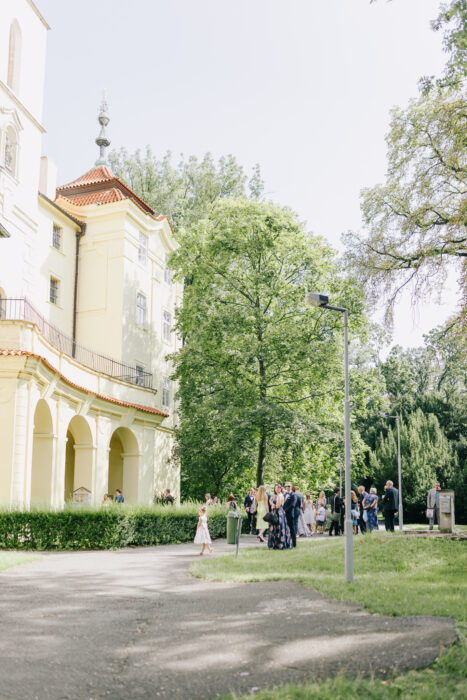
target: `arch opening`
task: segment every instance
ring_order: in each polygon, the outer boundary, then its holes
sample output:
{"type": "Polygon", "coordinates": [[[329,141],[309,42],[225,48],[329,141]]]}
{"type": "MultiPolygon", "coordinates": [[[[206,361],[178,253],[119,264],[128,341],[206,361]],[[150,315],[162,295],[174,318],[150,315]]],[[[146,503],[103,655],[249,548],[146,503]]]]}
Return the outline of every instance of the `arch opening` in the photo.
{"type": "Polygon", "coordinates": [[[140,458],[138,442],[133,432],[127,428],[118,428],[112,435],[110,440],[109,447],[108,493],[114,495],[117,488],[121,490],[126,502],[135,503],[139,501],[139,485],[140,477],[139,473],[140,463],[140,458]]]}
{"type": "Polygon", "coordinates": [[[78,415],[72,418],[67,428],[64,480],[64,501],[66,502],[72,499],[74,491],[79,488],[84,488],[92,493],[92,485],[93,463],[94,448],[91,430],[85,418],[78,415]]]}
{"type": "Polygon", "coordinates": [[[30,503],[39,506],[49,506],[52,502],[52,475],[54,444],[53,425],[51,412],[47,403],[44,399],[40,399],[37,404],[34,415],[33,447],[32,456],[30,498],[30,503]]]}

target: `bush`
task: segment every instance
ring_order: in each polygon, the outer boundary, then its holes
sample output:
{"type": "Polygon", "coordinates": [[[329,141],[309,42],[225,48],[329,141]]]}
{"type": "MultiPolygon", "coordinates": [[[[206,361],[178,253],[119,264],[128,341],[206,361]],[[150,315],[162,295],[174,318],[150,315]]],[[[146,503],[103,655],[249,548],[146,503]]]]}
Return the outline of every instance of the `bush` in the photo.
{"type": "MultiPolygon", "coordinates": [[[[198,517],[199,504],[189,503],[178,506],[156,506],[148,507],[114,506],[99,509],[68,507],[61,511],[40,510],[27,512],[15,511],[0,511],[0,549],[57,550],[114,549],[130,546],[137,546],[161,544],[171,544],[192,541],[195,534],[198,517]]],[[[213,506],[208,511],[210,535],[214,539],[226,536],[226,508],[213,506]]]]}

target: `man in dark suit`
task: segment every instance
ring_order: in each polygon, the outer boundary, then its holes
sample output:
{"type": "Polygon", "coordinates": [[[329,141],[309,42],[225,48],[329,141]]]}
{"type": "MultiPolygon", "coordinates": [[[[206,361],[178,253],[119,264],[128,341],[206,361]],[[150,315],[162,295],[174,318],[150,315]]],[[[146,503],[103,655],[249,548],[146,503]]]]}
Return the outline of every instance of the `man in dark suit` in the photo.
{"type": "Polygon", "coordinates": [[[329,536],[331,536],[334,529],[335,536],[338,536],[340,533],[339,528],[340,530],[341,511],[343,504],[342,500],[340,497],[340,489],[336,487],[333,492],[331,499],[331,524],[329,530],[329,536]]]}
{"type": "Polygon", "coordinates": [[[252,487],[244,500],[244,507],[246,511],[247,515],[248,527],[249,534],[255,534],[256,530],[256,513],[252,512],[252,508],[255,498],[255,491],[252,487]]]}
{"type": "Polygon", "coordinates": [[[361,534],[365,533],[367,528],[366,529],[366,524],[363,517],[364,510],[363,505],[364,500],[368,495],[363,485],[360,485],[358,489],[359,516],[359,525],[361,534]]]}
{"type": "MultiPolygon", "coordinates": [[[[292,490],[292,485],[289,481],[285,485],[284,501],[284,505],[283,507],[285,512],[287,523],[289,527],[292,541],[292,546],[296,548],[296,533],[297,535],[295,516],[295,510],[297,499],[295,495],[292,490]]],[[[298,520],[298,514],[297,516],[297,522],[298,520]]]]}
{"type": "Polygon", "coordinates": [[[384,488],[385,492],[383,499],[383,512],[385,523],[385,530],[394,532],[394,516],[397,512],[399,507],[398,500],[398,490],[393,485],[392,481],[388,480],[384,488]]]}

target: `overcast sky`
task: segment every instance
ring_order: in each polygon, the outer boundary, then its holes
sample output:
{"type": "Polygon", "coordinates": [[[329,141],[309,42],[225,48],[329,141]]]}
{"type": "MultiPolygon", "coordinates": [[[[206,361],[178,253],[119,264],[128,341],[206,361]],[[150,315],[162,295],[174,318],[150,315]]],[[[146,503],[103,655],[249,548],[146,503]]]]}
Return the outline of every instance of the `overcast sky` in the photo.
{"type": "MultiPolygon", "coordinates": [[[[441,36],[430,30],[429,22],[438,14],[439,0],[380,0],[373,4],[365,0],[109,0],[35,0],[51,27],[48,38],[44,123],[47,130],[43,151],[58,164],[60,184],[75,178],[93,166],[98,150],[94,142],[98,132],[96,117],[103,87],[107,90],[111,121],[108,129],[113,147],[133,150],[149,144],[159,156],[167,152],[202,155],[209,150],[216,156],[231,153],[248,169],[260,162],[269,198],[292,207],[314,232],[323,235],[339,250],[342,231],[360,229],[359,191],[384,179],[389,110],[416,96],[419,76],[440,73],[447,57],[441,51],[441,36]]],[[[454,307],[433,301],[415,311],[399,306],[393,341],[407,346],[422,343],[422,334],[442,321],[454,307]]]]}

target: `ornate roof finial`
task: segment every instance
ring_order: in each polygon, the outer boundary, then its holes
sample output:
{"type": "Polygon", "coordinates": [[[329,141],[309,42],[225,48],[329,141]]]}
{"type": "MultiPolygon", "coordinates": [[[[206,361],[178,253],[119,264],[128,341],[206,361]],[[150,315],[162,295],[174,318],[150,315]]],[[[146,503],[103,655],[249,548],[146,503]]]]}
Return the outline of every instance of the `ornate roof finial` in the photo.
{"type": "Polygon", "coordinates": [[[110,120],[108,114],[107,115],[108,106],[106,98],[106,92],[104,88],[102,95],[102,100],[98,117],[98,121],[101,126],[101,129],[98,137],[96,138],[95,143],[100,147],[100,154],[98,160],[94,163],[98,167],[108,165],[106,155],[106,149],[110,144],[110,140],[106,137],[105,128],[108,124],[110,120]]]}

